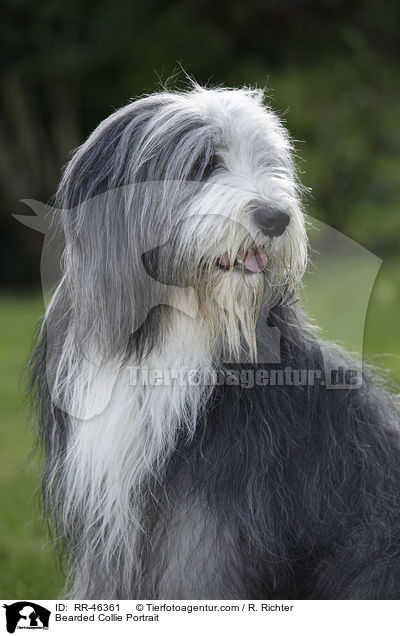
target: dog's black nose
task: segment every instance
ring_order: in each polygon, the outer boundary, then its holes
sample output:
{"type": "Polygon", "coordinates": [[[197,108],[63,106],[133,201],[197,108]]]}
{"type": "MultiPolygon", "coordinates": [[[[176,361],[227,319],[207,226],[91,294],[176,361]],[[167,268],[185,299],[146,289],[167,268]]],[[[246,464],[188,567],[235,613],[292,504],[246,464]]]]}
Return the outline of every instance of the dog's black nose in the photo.
{"type": "Polygon", "coordinates": [[[261,231],[266,235],[270,237],[276,237],[282,234],[290,221],[290,218],[288,214],[278,209],[271,207],[258,207],[253,214],[254,221],[261,231]]]}

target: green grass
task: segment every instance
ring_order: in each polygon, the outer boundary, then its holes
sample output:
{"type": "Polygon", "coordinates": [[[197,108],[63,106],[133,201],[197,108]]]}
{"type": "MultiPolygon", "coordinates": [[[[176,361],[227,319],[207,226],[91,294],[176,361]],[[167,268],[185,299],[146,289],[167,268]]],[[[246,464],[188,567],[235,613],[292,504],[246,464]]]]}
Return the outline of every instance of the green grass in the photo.
{"type": "Polygon", "coordinates": [[[30,351],[34,327],[44,308],[39,296],[0,297],[0,462],[0,500],[1,504],[0,527],[0,597],[6,599],[26,599],[54,598],[60,594],[62,579],[47,538],[46,531],[41,521],[38,490],[39,476],[39,457],[29,458],[33,443],[33,435],[28,425],[28,409],[24,395],[24,365],[30,351]]]}
{"type": "Polygon", "coordinates": [[[351,253],[322,252],[323,259],[316,254],[313,260],[316,267],[311,267],[305,278],[305,285],[302,294],[302,303],[309,315],[320,328],[322,337],[342,344],[347,350],[361,356],[371,364],[390,370],[395,381],[400,382],[400,260],[389,260],[382,263],[367,251],[352,246],[351,253]]]}
{"type": "MultiPolygon", "coordinates": [[[[42,311],[42,302],[39,296],[0,296],[0,319],[1,323],[0,346],[0,488],[1,505],[0,526],[0,597],[6,599],[27,599],[54,598],[61,593],[62,577],[50,548],[45,528],[41,525],[37,491],[40,470],[38,458],[27,460],[34,440],[32,432],[27,426],[28,410],[24,400],[23,366],[30,349],[34,327],[42,311]]],[[[333,265],[328,259],[308,280],[304,301],[310,313],[322,327],[326,335],[341,340],[350,349],[357,350],[359,344],[360,306],[366,300],[362,290],[369,282],[368,265],[361,259],[343,259],[333,265]]],[[[383,264],[376,280],[370,302],[365,326],[364,347],[367,357],[391,369],[395,377],[400,381],[400,264],[398,260],[383,264]]]]}

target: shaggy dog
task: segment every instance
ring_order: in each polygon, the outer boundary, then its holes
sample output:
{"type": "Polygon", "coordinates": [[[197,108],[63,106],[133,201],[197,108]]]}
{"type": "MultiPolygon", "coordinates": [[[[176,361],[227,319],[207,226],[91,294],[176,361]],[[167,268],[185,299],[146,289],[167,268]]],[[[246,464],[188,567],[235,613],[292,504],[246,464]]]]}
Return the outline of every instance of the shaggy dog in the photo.
{"type": "Polygon", "coordinates": [[[307,240],[290,138],[277,117],[265,104],[262,90],[206,89],[195,85],[185,92],[163,92],[135,100],[106,119],[76,152],[65,170],[54,205],[54,220],[64,235],[63,276],[44,317],[34,358],[33,374],[39,408],[40,431],[47,459],[44,477],[45,506],[69,552],[68,592],[72,597],[102,599],[396,599],[400,589],[400,469],[398,413],[389,394],[359,370],[355,362],[337,347],[318,341],[296,301],[296,290],[306,267],[307,240]],[[347,370],[339,390],[328,381],[327,369],[347,370]]]}

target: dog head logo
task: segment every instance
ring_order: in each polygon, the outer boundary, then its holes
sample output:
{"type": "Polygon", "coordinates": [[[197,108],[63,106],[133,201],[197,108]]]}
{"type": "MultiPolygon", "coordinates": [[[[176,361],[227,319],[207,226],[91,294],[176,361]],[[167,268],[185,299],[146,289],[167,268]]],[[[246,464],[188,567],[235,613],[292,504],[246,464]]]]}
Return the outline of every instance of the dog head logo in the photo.
{"type": "MultiPolygon", "coordinates": [[[[224,241],[234,245],[245,242],[245,235],[248,230],[243,224],[218,214],[196,214],[172,224],[161,223],[150,232],[136,221],[129,225],[130,232],[121,232],[120,242],[106,241],[111,227],[117,224],[127,211],[132,186],[125,186],[85,201],[78,212],[71,210],[57,210],[58,225],[63,225],[66,235],[80,233],[73,241],[75,253],[69,247],[62,256],[63,241],[58,238],[52,218],[55,210],[37,201],[24,200],[37,216],[15,216],[26,225],[45,234],[41,263],[42,289],[46,308],[51,304],[56,282],[60,277],[59,263],[68,261],[73,281],[79,281],[79,286],[68,288],[75,310],[81,313],[74,319],[84,335],[90,333],[93,325],[101,325],[100,343],[110,339],[110,333],[125,333],[128,347],[130,334],[138,333],[155,307],[171,306],[195,320],[204,316],[204,307],[208,310],[215,326],[225,316],[241,316],[244,327],[250,322],[245,310],[258,306],[258,294],[254,281],[260,281],[262,277],[252,275],[264,262],[261,256],[237,247],[238,265],[224,247],[224,241]],[[224,269],[236,270],[234,287],[217,282],[233,279],[220,273],[224,269]],[[208,295],[204,303],[199,292],[203,289],[208,295]],[[108,329],[107,338],[101,337],[104,329],[108,329]],[[203,273],[209,277],[205,286],[203,273]],[[215,262],[213,270],[209,265],[215,262]]],[[[335,258],[340,259],[340,253],[350,252],[364,264],[364,277],[361,285],[350,278],[342,281],[350,307],[357,292],[357,313],[352,318],[359,342],[354,350],[361,352],[366,311],[374,280],[381,264],[381,260],[341,233],[313,219],[312,224],[328,243],[336,245],[335,258]]],[[[256,342],[257,363],[278,363],[280,359],[280,332],[278,327],[269,325],[268,313],[274,302],[273,297],[259,314],[256,333],[247,338],[256,342]]],[[[46,322],[48,359],[57,359],[63,325],[68,316],[50,311],[46,322]]],[[[68,404],[68,414],[82,419],[88,419],[102,412],[109,403],[114,383],[106,381],[97,401],[83,411],[72,412],[68,404]]],[[[280,289],[281,269],[279,255],[267,254],[266,278],[268,290],[280,289]]],[[[160,198],[157,183],[135,184],[143,200],[160,198]]],[[[314,272],[327,269],[323,251],[311,249],[314,272]]],[[[85,377],[95,376],[101,365],[85,352],[85,377]]],[[[57,371],[53,365],[47,364],[47,380],[51,394],[57,371]]],[[[329,379],[331,372],[331,361],[324,359],[325,374],[329,379]]],[[[54,404],[63,410],[67,409],[53,394],[54,404]]],[[[283,270],[296,271],[295,267],[284,264],[283,270]]],[[[63,290],[58,286],[53,298],[63,290]]],[[[340,333],[333,336],[337,340],[342,340],[340,333]]],[[[340,383],[330,388],[343,388],[340,383]]],[[[285,295],[285,301],[290,301],[290,295],[285,295]]]]}
{"type": "Polygon", "coordinates": [[[51,612],[42,606],[30,601],[20,601],[9,605],[4,604],[6,615],[6,626],[8,633],[14,633],[16,629],[48,629],[49,621],[51,612]]]}

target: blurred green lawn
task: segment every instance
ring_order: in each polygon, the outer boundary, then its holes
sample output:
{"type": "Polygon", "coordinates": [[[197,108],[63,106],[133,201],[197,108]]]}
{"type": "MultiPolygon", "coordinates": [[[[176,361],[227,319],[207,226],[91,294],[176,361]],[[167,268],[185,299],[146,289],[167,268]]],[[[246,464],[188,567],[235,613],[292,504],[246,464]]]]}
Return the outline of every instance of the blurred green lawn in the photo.
{"type": "MultiPolygon", "coordinates": [[[[56,560],[51,551],[45,528],[41,523],[38,490],[39,476],[39,458],[27,459],[33,443],[33,435],[27,424],[27,405],[23,399],[24,389],[23,367],[30,349],[34,327],[43,309],[41,298],[37,295],[2,295],[0,299],[0,319],[1,323],[0,346],[0,487],[1,505],[0,528],[0,597],[6,599],[38,599],[55,598],[61,594],[62,578],[56,560]]],[[[366,323],[364,342],[364,352],[375,362],[390,368],[395,378],[400,381],[400,261],[393,260],[384,263],[378,275],[371,298],[366,323]]],[[[313,281],[312,275],[306,291],[306,304],[316,321],[330,333],[330,328],[343,336],[342,340],[352,350],[352,312],[357,312],[357,297],[351,306],[341,307],[340,292],[343,279],[350,274],[356,280],[362,280],[362,264],[343,262],[340,269],[327,268],[323,277],[313,281]]]]}
{"type": "Polygon", "coordinates": [[[38,456],[33,459],[28,457],[33,444],[33,434],[28,424],[28,407],[24,396],[25,390],[24,365],[31,349],[33,330],[43,310],[43,304],[39,295],[4,296],[0,296],[0,443],[0,499],[1,503],[0,530],[0,597],[7,599],[41,599],[57,597],[60,593],[62,578],[46,537],[46,531],[41,523],[38,487],[40,477],[38,456]]]}

